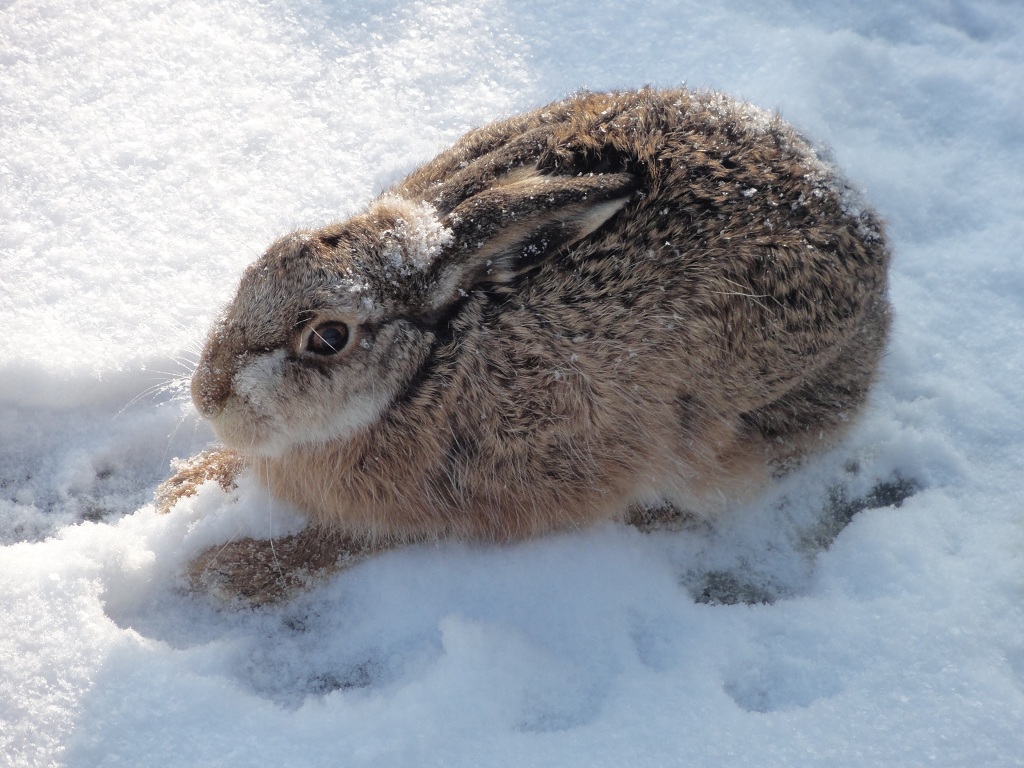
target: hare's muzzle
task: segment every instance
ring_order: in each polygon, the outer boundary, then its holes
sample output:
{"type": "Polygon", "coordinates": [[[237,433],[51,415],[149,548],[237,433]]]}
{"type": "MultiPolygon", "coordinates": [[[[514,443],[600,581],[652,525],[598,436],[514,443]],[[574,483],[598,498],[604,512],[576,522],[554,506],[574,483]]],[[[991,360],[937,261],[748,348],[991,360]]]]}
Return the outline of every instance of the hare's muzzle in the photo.
{"type": "Polygon", "coordinates": [[[208,419],[212,419],[218,416],[223,410],[230,395],[233,370],[233,366],[225,365],[215,359],[208,359],[205,354],[193,374],[191,382],[191,396],[194,404],[202,416],[208,419]]]}

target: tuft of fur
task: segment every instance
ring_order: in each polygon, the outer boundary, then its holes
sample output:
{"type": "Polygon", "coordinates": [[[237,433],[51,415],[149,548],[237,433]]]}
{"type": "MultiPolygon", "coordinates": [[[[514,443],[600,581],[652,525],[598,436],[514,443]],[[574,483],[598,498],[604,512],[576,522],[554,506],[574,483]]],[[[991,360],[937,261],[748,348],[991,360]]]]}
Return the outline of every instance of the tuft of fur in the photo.
{"type": "Polygon", "coordinates": [[[889,255],[881,223],[814,148],[780,118],[717,93],[645,89],[636,91],[581,94],[470,132],[349,220],[283,237],[244,273],[236,298],[212,332],[193,380],[193,399],[237,461],[255,471],[270,492],[304,509],[316,529],[369,541],[403,541],[452,536],[475,540],[509,541],[628,515],[630,510],[667,504],[702,515],[753,491],[776,470],[837,439],[863,404],[878,368],[891,320],[886,284],[889,255]],[[330,356],[312,355],[304,345],[323,322],[340,323],[350,331],[345,349],[330,356]]]}

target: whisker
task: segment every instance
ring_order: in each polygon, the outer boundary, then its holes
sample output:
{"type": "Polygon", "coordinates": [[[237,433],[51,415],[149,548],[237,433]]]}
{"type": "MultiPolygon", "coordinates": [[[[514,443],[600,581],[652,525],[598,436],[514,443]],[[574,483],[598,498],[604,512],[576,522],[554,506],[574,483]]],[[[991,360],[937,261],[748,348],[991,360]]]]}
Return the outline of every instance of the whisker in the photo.
{"type": "Polygon", "coordinates": [[[188,399],[188,379],[177,377],[168,380],[162,380],[148,387],[132,398],[114,415],[115,419],[121,416],[130,408],[142,400],[171,392],[170,401],[188,399]]]}
{"type": "Polygon", "coordinates": [[[174,427],[171,432],[167,437],[163,454],[160,461],[162,466],[168,465],[172,443],[183,425],[191,416],[193,423],[193,432],[191,442],[194,444],[201,420],[192,408],[184,407],[174,427]]]}
{"type": "MultiPolygon", "coordinates": [[[[275,498],[268,488],[268,517],[269,535],[268,539],[275,567],[282,582],[285,582],[285,576],[284,569],[279,559],[275,545],[273,530],[273,518],[275,498]]],[[[266,458],[261,460],[268,463],[266,458]]]]}
{"type": "Polygon", "coordinates": [[[221,555],[233,544],[239,539],[239,535],[242,529],[242,525],[240,522],[234,533],[224,544],[219,547],[214,555],[208,559],[199,575],[200,581],[218,561],[221,555]]]}

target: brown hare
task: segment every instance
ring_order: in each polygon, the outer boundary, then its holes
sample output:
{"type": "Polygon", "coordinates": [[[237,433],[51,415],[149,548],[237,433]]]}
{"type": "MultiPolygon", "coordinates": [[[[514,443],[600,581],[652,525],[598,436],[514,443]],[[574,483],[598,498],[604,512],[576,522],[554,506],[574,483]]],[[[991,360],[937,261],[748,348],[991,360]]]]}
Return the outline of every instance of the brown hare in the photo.
{"type": "Polygon", "coordinates": [[[301,581],[300,574],[335,567],[343,558],[397,543],[445,537],[484,541],[511,541],[667,506],[703,516],[748,493],[802,455],[836,440],[864,402],[878,369],[891,319],[886,286],[889,254],[880,222],[804,139],[778,117],[717,93],[646,89],[637,91],[581,94],[472,131],[346,221],[285,236],[244,272],[236,297],[211,332],[192,381],[192,399],[225,446],[186,462],[157,494],[164,508],[210,477],[227,484],[243,468],[309,516],[308,531],[270,545],[250,539],[211,551],[193,563],[193,582],[258,600],[273,598],[301,581]]]}

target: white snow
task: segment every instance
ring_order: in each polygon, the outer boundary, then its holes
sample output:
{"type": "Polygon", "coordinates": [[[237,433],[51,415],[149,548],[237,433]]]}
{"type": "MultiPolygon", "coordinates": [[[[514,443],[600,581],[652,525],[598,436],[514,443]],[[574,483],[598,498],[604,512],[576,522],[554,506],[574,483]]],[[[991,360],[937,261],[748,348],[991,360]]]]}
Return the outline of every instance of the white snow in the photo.
{"type": "Polygon", "coordinates": [[[453,236],[452,230],[441,223],[436,208],[424,202],[416,203],[395,195],[385,194],[370,209],[379,207],[391,210],[398,215],[392,228],[381,233],[386,246],[385,255],[388,265],[400,276],[408,276],[428,269],[440,254],[444,246],[452,242],[453,236]]]}
{"type": "Polygon", "coordinates": [[[0,8],[0,507],[0,763],[13,766],[357,766],[1008,766],[1024,764],[1024,396],[1024,8],[1012,0],[835,3],[779,2],[408,0],[191,0],[23,0],[0,8]],[[695,530],[646,534],[613,525],[511,547],[421,546],[376,558],[283,606],[259,612],[225,610],[180,591],[182,566],[201,549],[238,536],[293,530],[296,516],[248,484],[230,496],[211,486],[162,517],[147,503],[172,460],[202,450],[213,438],[185,401],[180,379],[244,266],[282,233],[349,215],[471,126],[576,90],[684,82],[723,89],[775,110],[832,148],[837,162],[887,219],[896,252],[891,291],[897,312],[893,343],[871,408],[844,445],[780,482],[762,499],[695,530]],[[871,501],[843,528],[857,498],[871,501]]]}

